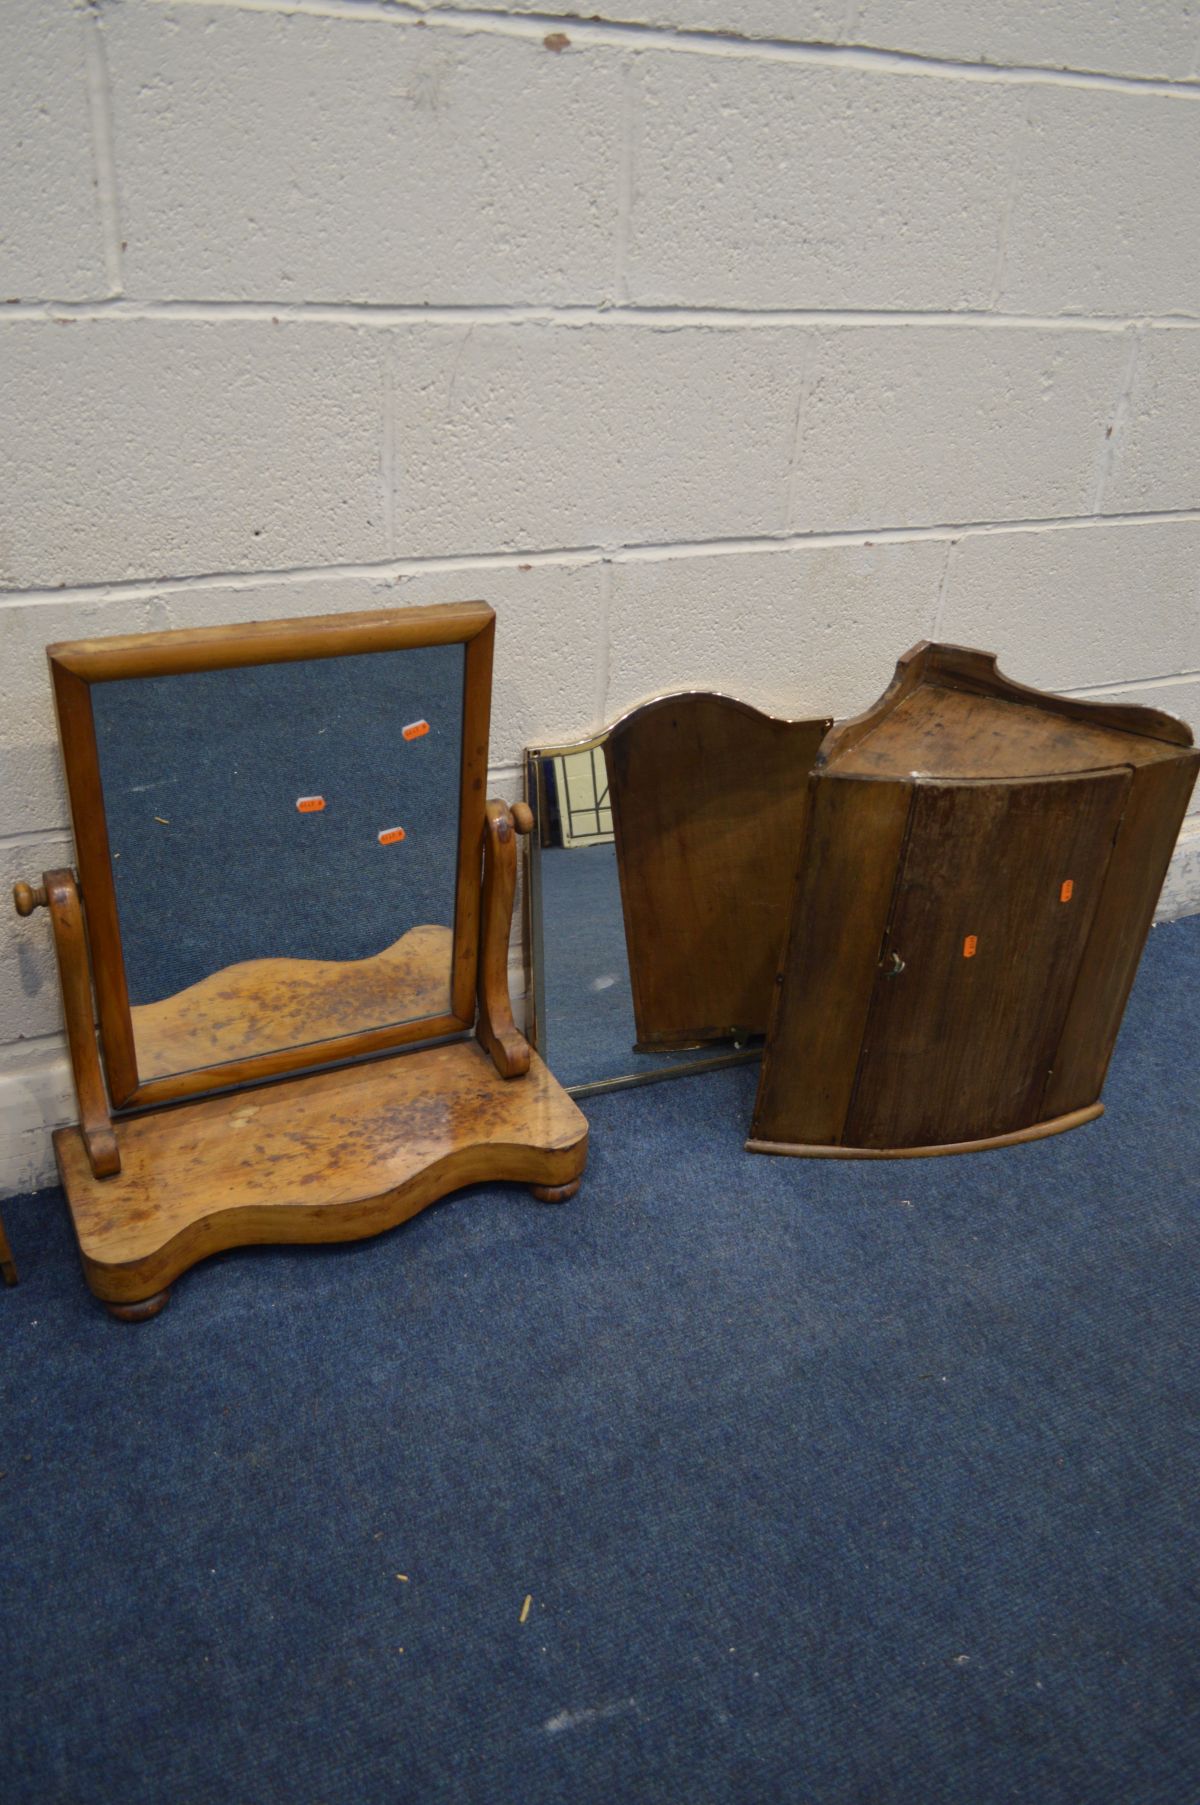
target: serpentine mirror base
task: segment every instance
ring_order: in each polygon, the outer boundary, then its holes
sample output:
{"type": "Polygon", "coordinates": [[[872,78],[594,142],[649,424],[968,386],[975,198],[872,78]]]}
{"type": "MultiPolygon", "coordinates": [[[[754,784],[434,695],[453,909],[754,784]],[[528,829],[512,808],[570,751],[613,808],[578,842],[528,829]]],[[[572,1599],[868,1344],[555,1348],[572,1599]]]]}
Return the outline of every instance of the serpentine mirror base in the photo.
{"type": "Polygon", "coordinates": [[[253,1244],[321,1242],[362,1238],[395,1226],[462,1185],[499,1180],[524,1181],[541,1201],[563,1201],[578,1189],[586,1155],[587,1123],[536,1055],[526,1076],[506,1081],[477,1041],[460,1041],[135,1117],[120,1126],[121,1172],[112,1178],[94,1177],[79,1128],[61,1129],[53,1140],[90,1290],[123,1320],[144,1320],[164,1307],[174,1279],[199,1260],[218,1251],[253,1244]]]}
{"type": "Polygon", "coordinates": [[[178,1275],[209,1254],[246,1244],[351,1240],[390,1228],[460,1186],[499,1179],[526,1183],[541,1202],[562,1202],[578,1188],[587,1152],[586,1121],[514,1025],[507,975],[519,837],[532,825],[527,808],[485,798],[494,613],[482,602],[69,643],[49,648],[81,878],[65,868],[14,888],[18,914],[47,908],[52,928],[80,1120],[53,1140],[89,1286],[115,1316],[137,1322],[158,1313],[178,1275]]]}

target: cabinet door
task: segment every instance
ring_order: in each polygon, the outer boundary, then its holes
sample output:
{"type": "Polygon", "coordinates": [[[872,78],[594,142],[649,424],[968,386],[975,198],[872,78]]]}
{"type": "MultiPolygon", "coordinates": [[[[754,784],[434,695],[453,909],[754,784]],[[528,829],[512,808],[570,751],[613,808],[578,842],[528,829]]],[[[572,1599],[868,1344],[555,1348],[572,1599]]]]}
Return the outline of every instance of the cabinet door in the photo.
{"type": "Polygon", "coordinates": [[[921,783],[917,784],[842,1143],[853,1147],[898,1148],[970,1141],[1018,1130],[1041,1121],[1042,1100],[1131,781],[1127,766],[1095,774],[1020,782],[921,783]]]}

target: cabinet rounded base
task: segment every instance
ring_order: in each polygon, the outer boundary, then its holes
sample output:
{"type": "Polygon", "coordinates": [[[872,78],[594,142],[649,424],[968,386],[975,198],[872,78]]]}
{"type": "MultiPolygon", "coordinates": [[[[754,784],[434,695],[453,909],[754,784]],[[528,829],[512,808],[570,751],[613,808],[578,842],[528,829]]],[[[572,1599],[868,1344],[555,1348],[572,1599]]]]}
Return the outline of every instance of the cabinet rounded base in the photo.
{"type": "Polygon", "coordinates": [[[1032,1141],[1058,1134],[1090,1122],[1104,1113],[1103,1103],[1097,1103],[1012,1132],[969,1141],[887,1149],[852,1147],[832,1144],[808,1145],[749,1139],[744,1143],[747,1151],[767,1154],[814,1158],[858,1159],[889,1159],[914,1158],[987,1151],[1032,1141]]]}

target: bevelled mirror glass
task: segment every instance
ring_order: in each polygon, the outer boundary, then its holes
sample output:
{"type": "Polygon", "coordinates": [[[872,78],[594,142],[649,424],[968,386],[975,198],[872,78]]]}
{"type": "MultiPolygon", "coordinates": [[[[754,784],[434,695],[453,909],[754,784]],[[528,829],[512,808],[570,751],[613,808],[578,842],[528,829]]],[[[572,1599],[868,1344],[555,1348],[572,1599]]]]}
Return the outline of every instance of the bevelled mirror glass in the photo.
{"type": "Polygon", "coordinates": [[[50,648],[97,979],[101,1032],[115,1101],[148,1102],[449,1032],[470,1025],[477,921],[464,919],[460,893],[465,858],[479,859],[493,615],[482,603],[457,606],[81,643],[50,648]]]}

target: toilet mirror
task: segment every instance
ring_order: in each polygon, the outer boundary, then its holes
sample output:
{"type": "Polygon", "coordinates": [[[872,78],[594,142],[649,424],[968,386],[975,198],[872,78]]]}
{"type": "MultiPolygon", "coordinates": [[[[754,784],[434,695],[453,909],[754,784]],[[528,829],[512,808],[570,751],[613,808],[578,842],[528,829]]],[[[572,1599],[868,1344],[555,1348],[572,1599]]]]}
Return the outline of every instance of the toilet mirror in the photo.
{"type": "Polygon", "coordinates": [[[486,605],[473,603],[80,642],[49,648],[95,974],[101,1038],[115,1104],[161,1101],[465,1030],[473,1017],[493,615],[486,605]]]}

